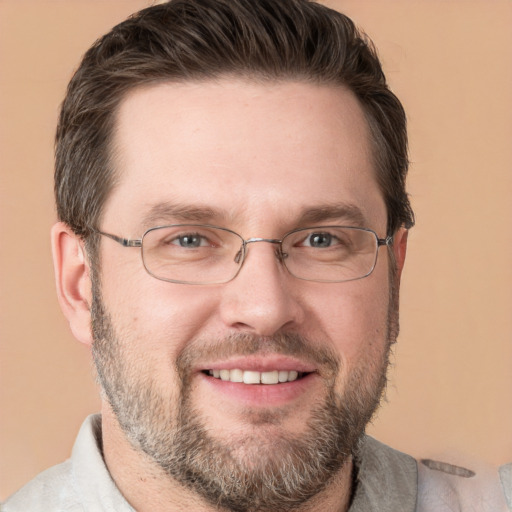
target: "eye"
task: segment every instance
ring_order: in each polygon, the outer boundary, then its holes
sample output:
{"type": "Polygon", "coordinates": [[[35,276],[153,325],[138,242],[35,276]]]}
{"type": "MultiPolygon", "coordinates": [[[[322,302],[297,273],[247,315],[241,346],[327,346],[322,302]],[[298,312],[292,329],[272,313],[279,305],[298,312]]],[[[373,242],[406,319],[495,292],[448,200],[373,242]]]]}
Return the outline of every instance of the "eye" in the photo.
{"type": "Polygon", "coordinates": [[[309,234],[301,245],[316,248],[326,248],[339,243],[340,242],[338,238],[327,232],[314,232],[309,234]]]}
{"type": "Polygon", "coordinates": [[[201,247],[210,246],[207,238],[199,234],[195,233],[188,233],[186,234],[181,234],[168,241],[167,243],[170,244],[179,246],[183,248],[196,248],[201,247]]]}

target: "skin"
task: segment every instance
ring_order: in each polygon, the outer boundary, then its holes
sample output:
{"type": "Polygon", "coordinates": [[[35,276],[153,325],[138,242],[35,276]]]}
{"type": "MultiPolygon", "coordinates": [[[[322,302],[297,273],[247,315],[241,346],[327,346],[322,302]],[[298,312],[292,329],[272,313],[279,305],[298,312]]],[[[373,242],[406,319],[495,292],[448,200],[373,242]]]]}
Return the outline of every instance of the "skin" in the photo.
{"type": "MultiPolygon", "coordinates": [[[[174,220],[163,214],[144,221],[156,204],[208,207],[215,215],[192,220],[231,228],[245,237],[279,238],[299,225],[303,212],[326,206],[357,207],[363,226],[374,230],[381,238],[386,236],[386,207],[374,176],[366,120],[354,95],[342,88],[293,82],[253,83],[228,78],[215,82],[163,84],[133,91],[121,104],[114,143],[114,158],[119,180],[106,203],[100,229],[128,238],[139,238],[147,228],[174,220]]],[[[353,370],[366,366],[372,371],[387,349],[387,322],[389,303],[389,254],[381,247],[374,272],[365,279],[343,283],[315,283],[292,278],[276,258],[272,244],[252,243],[241,271],[235,279],[222,285],[194,286],[169,283],[155,279],[142,268],[139,250],[124,248],[110,239],[103,239],[100,251],[102,296],[124,349],[125,358],[135,367],[139,378],[150,380],[171,405],[176,403],[178,383],[174,364],[181,351],[192,343],[198,347],[237,332],[267,337],[285,332],[296,333],[335,353],[340,363],[335,389],[341,394],[353,370]]],[[[200,361],[191,381],[191,401],[215,438],[235,443],[241,432],[254,438],[254,444],[279,435],[301,435],[312,409],[325,394],[321,371],[291,396],[264,397],[256,388],[243,391],[241,396],[211,385],[198,370],[227,362],[200,361]],[[279,421],[262,428],[257,421],[266,412],[279,416],[279,421]]],[[[171,480],[149,458],[129,444],[105,398],[102,410],[105,460],[114,480],[129,502],[138,510],[214,510],[192,493],[171,480]]],[[[89,346],[93,343],[90,324],[91,287],[89,266],[80,240],[61,222],[53,228],[52,235],[59,301],[76,338],[89,346]]],[[[304,510],[347,510],[349,501],[351,465],[350,459],[328,487],[307,504],[304,510]]],[[[399,229],[392,248],[397,264],[397,287],[405,257],[407,232],[399,229]]],[[[327,218],[309,225],[335,223],[355,225],[356,218],[327,218]]],[[[272,364],[272,354],[261,357],[256,364],[272,364]]]]}

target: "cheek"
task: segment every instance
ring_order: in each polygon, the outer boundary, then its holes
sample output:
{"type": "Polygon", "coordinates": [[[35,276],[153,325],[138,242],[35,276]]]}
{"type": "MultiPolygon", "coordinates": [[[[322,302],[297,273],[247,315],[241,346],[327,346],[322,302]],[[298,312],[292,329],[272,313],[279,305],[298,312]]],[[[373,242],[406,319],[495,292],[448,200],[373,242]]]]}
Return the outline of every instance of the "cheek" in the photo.
{"type": "Polygon", "coordinates": [[[102,294],[104,303],[111,317],[121,344],[136,357],[150,357],[159,363],[168,366],[169,361],[174,361],[177,355],[189,341],[195,337],[208,321],[215,307],[215,293],[199,292],[197,288],[160,281],[147,274],[144,270],[140,273],[132,270],[131,274],[121,265],[109,273],[105,268],[102,280],[102,294]]]}
{"type": "Polygon", "coordinates": [[[341,367],[348,370],[369,353],[381,353],[387,345],[389,296],[387,275],[373,274],[364,279],[347,283],[341,283],[317,298],[317,306],[315,316],[319,322],[322,335],[328,339],[340,359],[341,367]]]}

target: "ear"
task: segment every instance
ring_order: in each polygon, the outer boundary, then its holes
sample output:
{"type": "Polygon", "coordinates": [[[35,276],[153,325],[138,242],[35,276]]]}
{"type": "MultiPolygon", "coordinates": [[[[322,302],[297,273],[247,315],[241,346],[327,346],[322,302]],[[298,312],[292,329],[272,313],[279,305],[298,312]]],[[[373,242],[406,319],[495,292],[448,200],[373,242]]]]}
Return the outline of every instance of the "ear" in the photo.
{"type": "Polygon", "coordinates": [[[401,283],[400,282],[401,274],[404,266],[407,248],[408,230],[404,228],[400,228],[395,234],[393,238],[393,243],[392,248],[394,256],[396,267],[396,272],[397,284],[401,283]]]}
{"type": "Polygon", "coordinates": [[[51,234],[51,240],[57,293],[60,306],[69,323],[72,333],[80,342],[90,346],[92,342],[90,307],[92,295],[91,290],[90,271],[82,241],[65,223],[59,222],[52,227],[51,234]]]}

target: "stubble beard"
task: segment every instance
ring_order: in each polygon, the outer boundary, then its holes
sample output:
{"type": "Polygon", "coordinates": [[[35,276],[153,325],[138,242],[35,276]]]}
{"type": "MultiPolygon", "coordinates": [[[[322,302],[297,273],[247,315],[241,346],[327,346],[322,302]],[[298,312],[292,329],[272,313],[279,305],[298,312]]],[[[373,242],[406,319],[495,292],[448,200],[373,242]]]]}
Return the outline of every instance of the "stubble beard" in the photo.
{"type": "Polygon", "coordinates": [[[292,355],[309,354],[326,367],[325,399],[313,408],[302,434],[278,433],[271,425],[279,421],[270,414],[258,416],[258,427],[252,429],[252,434],[224,441],[214,437],[200,412],[194,408],[190,391],[191,367],[195,355],[185,349],[176,362],[179,385],[174,406],[169,396],[163,395],[151,379],[151,370],[136,371],[134,361],[127,361],[110,317],[101,299],[99,281],[93,278],[92,326],[94,339],[93,354],[99,381],[120,426],[134,448],[145,453],[169,476],[201,497],[212,506],[233,512],[274,512],[295,510],[326,488],[350,457],[356,453],[365,428],[378,406],[385,388],[390,349],[398,333],[397,294],[392,291],[389,304],[386,347],[377,354],[370,354],[347,377],[342,395],[335,391],[335,379],[339,372],[339,360],[335,354],[316,348],[307,340],[296,334],[282,334],[265,340],[246,334],[231,336],[211,344],[207,350],[242,355],[260,352],[263,345],[274,352],[292,355]],[[255,435],[256,428],[261,428],[261,435],[255,435]]]}

